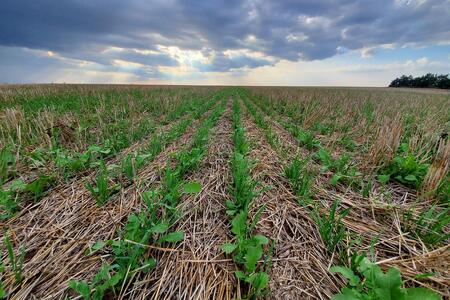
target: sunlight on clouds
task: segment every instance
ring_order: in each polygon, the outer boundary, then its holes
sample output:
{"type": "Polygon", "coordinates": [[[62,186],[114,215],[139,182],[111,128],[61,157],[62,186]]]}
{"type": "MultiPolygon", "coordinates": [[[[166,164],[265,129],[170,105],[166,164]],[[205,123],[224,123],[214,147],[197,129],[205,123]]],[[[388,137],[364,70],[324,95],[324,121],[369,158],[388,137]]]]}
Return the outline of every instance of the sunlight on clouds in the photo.
{"type": "Polygon", "coordinates": [[[113,66],[117,66],[126,69],[138,69],[146,67],[145,65],[139,63],[131,62],[123,60],[118,59],[114,59],[113,62],[113,66]]]}
{"type": "Polygon", "coordinates": [[[249,50],[250,49],[229,49],[224,51],[223,50],[223,54],[228,57],[231,58],[239,57],[241,56],[245,56],[253,58],[262,58],[270,60],[271,60],[275,59],[266,55],[262,52],[249,50]]]}
{"type": "Polygon", "coordinates": [[[157,48],[163,53],[168,54],[172,58],[178,61],[182,65],[191,65],[195,62],[200,62],[206,64],[210,63],[212,61],[212,57],[206,56],[201,51],[197,50],[185,50],[175,46],[168,46],[158,45],[157,48]]]}

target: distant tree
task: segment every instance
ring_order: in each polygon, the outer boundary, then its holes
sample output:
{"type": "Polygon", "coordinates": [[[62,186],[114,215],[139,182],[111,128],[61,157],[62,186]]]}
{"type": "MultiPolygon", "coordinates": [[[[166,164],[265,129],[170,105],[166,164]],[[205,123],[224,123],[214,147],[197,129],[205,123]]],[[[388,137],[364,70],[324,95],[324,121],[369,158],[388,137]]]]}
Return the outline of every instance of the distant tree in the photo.
{"type": "Polygon", "coordinates": [[[395,79],[390,83],[389,87],[404,87],[427,88],[433,88],[450,89],[450,80],[449,75],[440,75],[429,73],[425,75],[417,77],[403,75],[400,77],[395,79]]]}

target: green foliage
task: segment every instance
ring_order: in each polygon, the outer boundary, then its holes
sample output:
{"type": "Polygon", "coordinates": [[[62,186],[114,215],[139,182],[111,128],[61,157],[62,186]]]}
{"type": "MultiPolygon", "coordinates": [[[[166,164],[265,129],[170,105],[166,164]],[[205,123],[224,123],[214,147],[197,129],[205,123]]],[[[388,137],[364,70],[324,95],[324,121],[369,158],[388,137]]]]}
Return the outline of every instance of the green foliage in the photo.
{"type": "Polygon", "coordinates": [[[347,151],[351,151],[351,152],[355,151],[356,147],[356,143],[347,135],[343,135],[340,139],[339,142],[347,151]]]}
{"type": "Polygon", "coordinates": [[[9,263],[14,274],[15,279],[16,283],[21,283],[23,279],[23,264],[25,256],[25,250],[23,246],[20,247],[20,252],[19,256],[16,256],[14,252],[12,243],[9,237],[9,235],[5,230],[4,235],[4,244],[6,248],[9,260],[9,263]]]}
{"type": "Polygon", "coordinates": [[[107,169],[104,162],[101,160],[101,166],[93,184],[89,183],[85,185],[86,187],[93,197],[98,205],[103,205],[108,200],[111,195],[120,190],[120,184],[110,183],[110,177],[107,169]]]}
{"type": "MultiPolygon", "coordinates": [[[[6,298],[7,294],[5,287],[1,279],[3,277],[0,277],[0,295],[0,299],[2,299],[6,298]]],[[[2,260],[0,260],[0,276],[5,272],[5,267],[2,260]]],[[[3,252],[1,248],[0,250],[0,258],[4,257],[3,256],[3,252]]]]}
{"type": "Polygon", "coordinates": [[[139,154],[135,152],[136,153],[130,153],[122,160],[121,164],[121,168],[122,172],[126,177],[128,180],[133,181],[137,174],[137,172],[144,164],[149,155],[139,154]]]}
{"type": "Polygon", "coordinates": [[[34,201],[37,201],[41,199],[44,194],[45,191],[47,190],[56,183],[56,179],[55,176],[51,175],[39,175],[38,178],[33,181],[32,182],[25,185],[24,191],[27,192],[31,193],[34,199],[34,201]]]}
{"type": "Polygon", "coordinates": [[[14,174],[14,170],[16,161],[14,154],[11,149],[10,147],[4,146],[0,151],[0,184],[2,184],[10,178],[10,176],[14,174]]]}
{"type": "Polygon", "coordinates": [[[79,172],[88,168],[90,164],[91,154],[89,151],[82,153],[77,153],[70,155],[64,151],[58,149],[55,153],[55,164],[60,170],[64,177],[68,178],[70,176],[75,172],[79,172]]]}
{"type": "Polygon", "coordinates": [[[191,182],[187,182],[183,187],[183,192],[186,193],[193,193],[195,194],[200,192],[201,191],[201,187],[200,183],[193,181],[189,181],[191,182]]]}
{"type": "Polygon", "coordinates": [[[2,299],[6,298],[7,294],[3,283],[0,279],[0,299],[2,299]]]}
{"type": "Polygon", "coordinates": [[[350,156],[347,154],[343,154],[338,158],[334,159],[326,149],[322,148],[316,152],[315,157],[322,165],[321,172],[331,171],[334,173],[330,181],[331,185],[336,186],[338,182],[343,181],[349,184],[353,183],[355,179],[362,175],[355,167],[351,166],[350,161],[350,156]]]}
{"type": "Polygon", "coordinates": [[[299,141],[300,145],[304,146],[309,150],[313,150],[319,148],[320,148],[320,141],[315,138],[315,136],[311,132],[294,125],[290,124],[285,124],[285,126],[290,133],[299,141]]]}
{"type": "MultiPolygon", "coordinates": [[[[146,245],[153,244],[173,243],[183,240],[184,236],[184,232],[178,231],[168,233],[170,226],[170,221],[161,217],[159,212],[167,208],[163,203],[159,201],[160,194],[156,191],[147,191],[142,194],[142,199],[145,204],[145,208],[138,213],[134,213],[129,216],[122,232],[120,240],[114,240],[103,243],[97,243],[91,248],[96,251],[107,245],[111,245],[114,255],[114,260],[112,265],[103,265],[90,284],[84,281],[77,281],[73,280],[69,281],[69,287],[73,289],[86,299],[103,299],[106,291],[110,290],[114,292],[116,288],[122,286],[135,272],[142,271],[147,272],[156,266],[156,260],[147,256],[146,251],[146,245]]],[[[198,191],[199,184],[195,182],[190,182],[184,186],[185,193],[193,193],[198,191]]]]}
{"type": "Polygon", "coordinates": [[[387,299],[396,300],[437,300],[442,299],[439,295],[432,291],[424,288],[402,288],[403,283],[400,272],[395,268],[390,268],[385,274],[377,264],[371,262],[363,255],[354,255],[352,258],[352,264],[351,268],[338,266],[333,266],[330,270],[331,273],[339,273],[348,280],[348,285],[342,289],[340,293],[332,297],[332,300],[383,300],[387,299]]]}
{"type": "Polygon", "coordinates": [[[411,210],[404,214],[404,219],[402,223],[405,227],[405,231],[413,232],[420,240],[428,245],[434,245],[442,243],[446,241],[450,238],[450,233],[446,229],[450,223],[450,207],[440,208],[436,205],[433,205],[428,209],[421,211],[418,216],[414,216],[413,211],[411,210]]]}
{"type": "Polygon", "coordinates": [[[450,202],[450,172],[441,182],[438,186],[435,194],[438,200],[439,199],[442,203],[446,203],[449,204],[450,202]]]}
{"type": "MultiPolygon", "coordinates": [[[[315,207],[311,213],[311,215],[318,226],[321,237],[327,248],[330,253],[333,253],[336,249],[340,251],[340,244],[346,239],[347,235],[345,227],[342,221],[343,218],[350,212],[350,208],[345,209],[338,212],[339,201],[334,201],[328,214],[329,215],[323,214],[320,212],[319,208],[315,207]]],[[[339,251],[341,255],[344,252],[339,251]]]]}
{"type": "Polygon", "coordinates": [[[232,170],[233,182],[232,193],[234,201],[235,202],[229,201],[226,202],[227,210],[227,214],[232,216],[241,211],[248,211],[249,206],[255,195],[254,190],[256,186],[256,182],[251,178],[250,173],[250,166],[247,158],[240,153],[234,153],[232,160],[232,170]]]}
{"type": "Polygon", "coordinates": [[[11,182],[7,190],[0,189],[0,207],[4,213],[0,214],[0,219],[7,219],[13,216],[19,209],[19,200],[24,201],[31,197],[35,201],[40,200],[48,189],[53,186],[56,182],[55,176],[51,175],[39,175],[38,178],[28,183],[23,182],[21,179],[17,179],[11,182]]]}
{"type": "Polygon", "coordinates": [[[411,75],[408,76],[404,75],[395,79],[390,83],[389,87],[406,87],[427,88],[433,88],[450,89],[450,79],[448,74],[443,74],[439,75],[437,74],[427,73],[426,75],[415,77],[411,75]]]}
{"type": "Polygon", "coordinates": [[[429,164],[419,163],[412,154],[401,155],[401,154],[394,157],[392,161],[387,167],[380,170],[381,175],[388,176],[389,179],[392,178],[408,186],[418,188],[421,184],[427,173],[428,172],[429,164]]]}
{"type": "Polygon", "coordinates": [[[320,132],[320,134],[325,135],[327,135],[331,133],[335,130],[335,125],[330,123],[326,123],[318,122],[312,127],[316,130],[320,132]]]}
{"type": "Polygon", "coordinates": [[[374,179],[370,178],[365,181],[362,181],[361,184],[361,193],[364,198],[368,198],[373,187],[373,180],[374,179]]]}
{"type": "Polygon", "coordinates": [[[84,281],[69,280],[68,284],[71,289],[72,289],[82,296],[84,300],[90,300],[91,298],[91,290],[89,285],[86,281],[82,280],[84,281]]]}
{"type": "Polygon", "coordinates": [[[275,150],[281,155],[285,156],[284,150],[280,142],[280,138],[276,132],[272,128],[270,124],[264,118],[259,112],[254,105],[250,102],[248,97],[242,97],[243,100],[247,108],[253,117],[256,123],[259,128],[263,129],[266,138],[271,147],[275,150]]]}
{"type": "Polygon", "coordinates": [[[294,193],[298,196],[307,199],[311,198],[311,192],[310,190],[314,177],[306,168],[307,163],[309,162],[310,158],[308,157],[302,160],[297,156],[291,163],[291,164],[285,167],[284,172],[285,176],[290,180],[294,193]]]}
{"type": "Polygon", "coordinates": [[[0,192],[0,207],[2,212],[0,215],[0,220],[7,219],[13,216],[19,209],[19,205],[16,198],[12,195],[15,194],[10,190],[5,191],[1,189],[0,192]]]}
{"type": "Polygon", "coordinates": [[[227,212],[231,218],[232,233],[237,237],[235,242],[222,245],[222,250],[227,254],[233,254],[233,260],[243,268],[236,272],[236,277],[249,285],[247,297],[253,299],[265,295],[267,291],[269,278],[263,267],[258,268],[258,262],[263,257],[264,251],[264,246],[269,243],[268,239],[261,235],[253,235],[252,231],[255,227],[265,207],[263,205],[255,215],[252,221],[248,219],[248,212],[252,201],[255,195],[256,182],[254,182],[250,175],[250,165],[248,160],[245,156],[247,149],[244,130],[241,125],[240,120],[240,107],[235,97],[233,104],[233,118],[235,149],[232,160],[232,168],[233,182],[232,189],[233,201],[226,201],[227,212]]]}

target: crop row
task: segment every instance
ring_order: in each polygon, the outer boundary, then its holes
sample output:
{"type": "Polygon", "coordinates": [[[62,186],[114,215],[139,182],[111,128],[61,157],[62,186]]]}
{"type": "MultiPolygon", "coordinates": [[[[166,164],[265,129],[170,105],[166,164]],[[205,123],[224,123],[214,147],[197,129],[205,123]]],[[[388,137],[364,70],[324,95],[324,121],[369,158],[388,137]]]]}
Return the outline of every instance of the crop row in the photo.
{"type": "Polygon", "coordinates": [[[253,180],[250,174],[251,163],[247,155],[249,147],[245,137],[245,130],[241,122],[241,111],[237,94],[233,100],[233,133],[234,151],[232,156],[231,165],[233,181],[231,188],[233,200],[226,201],[227,213],[230,218],[231,226],[231,230],[235,237],[234,243],[227,243],[222,246],[223,251],[228,255],[232,255],[233,259],[240,268],[236,273],[236,277],[248,285],[246,297],[250,299],[263,296],[267,293],[269,278],[267,271],[269,264],[269,256],[264,254],[264,247],[270,243],[266,236],[254,233],[256,225],[265,207],[261,206],[254,216],[249,216],[249,211],[256,192],[256,187],[257,183],[253,180]],[[260,265],[259,260],[266,256],[264,264],[260,265]]]}

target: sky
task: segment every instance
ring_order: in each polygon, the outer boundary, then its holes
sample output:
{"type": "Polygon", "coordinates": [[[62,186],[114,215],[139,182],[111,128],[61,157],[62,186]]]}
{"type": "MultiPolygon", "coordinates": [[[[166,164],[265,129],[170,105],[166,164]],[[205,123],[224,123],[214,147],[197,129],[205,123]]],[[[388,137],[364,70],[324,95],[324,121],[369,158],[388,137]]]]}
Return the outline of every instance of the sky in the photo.
{"type": "Polygon", "coordinates": [[[114,83],[256,85],[323,86],[387,86],[392,79],[403,74],[418,76],[427,73],[450,73],[450,0],[241,0],[182,1],[178,0],[38,0],[1,0],[0,8],[0,83],[114,83]]]}

